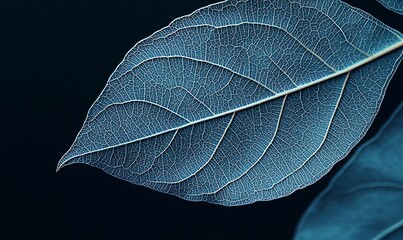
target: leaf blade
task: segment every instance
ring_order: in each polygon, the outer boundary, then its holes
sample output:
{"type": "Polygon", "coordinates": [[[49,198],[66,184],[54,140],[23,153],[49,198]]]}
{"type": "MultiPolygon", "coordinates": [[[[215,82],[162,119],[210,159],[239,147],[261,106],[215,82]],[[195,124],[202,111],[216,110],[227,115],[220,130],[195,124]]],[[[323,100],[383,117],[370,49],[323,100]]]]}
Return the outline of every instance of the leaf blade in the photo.
{"type": "Polygon", "coordinates": [[[376,0],[380,3],[386,8],[398,14],[403,15],[403,2],[402,2],[398,0],[376,0]]]}
{"type": "MultiPolygon", "coordinates": [[[[386,70],[371,73],[385,81],[379,83],[371,77],[369,82],[379,85],[370,104],[371,108],[369,112],[362,106],[358,113],[365,112],[368,116],[356,137],[349,141],[353,146],[365,132],[376,113],[388,82],[401,57],[402,35],[371,18],[361,30],[363,32],[373,29],[371,33],[360,38],[371,37],[380,41],[363,46],[354,34],[346,34],[351,27],[342,26],[322,11],[322,2],[292,3],[257,1],[234,2],[228,1],[204,8],[184,18],[179,19],[134,47],[112,75],[100,97],[90,110],[85,124],[72,148],[58,164],[58,168],[76,162],[82,162],[94,165],[120,178],[161,191],[168,192],[190,200],[205,200],[227,205],[234,204],[236,194],[246,194],[247,190],[233,183],[251,177],[244,172],[252,170],[257,177],[269,173],[270,178],[262,180],[260,186],[254,186],[253,181],[247,184],[260,188],[262,196],[247,197],[248,200],[240,200],[235,204],[243,204],[259,200],[276,198],[276,193],[262,193],[266,188],[271,189],[305,166],[305,160],[316,151],[315,146],[320,145],[336,109],[346,84],[343,80],[352,73],[353,82],[361,82],[358,70],[369,65],[375,60],[388,61],[386,70]],[[236,11],[246,12],[259,7],[252,4],[261,4],[268,13],[257,20],[281,15],[272,4],[279,4],[288,11],[313,12],[322,16],[321,24],[335,30],[345,28],[345,32],[337,32],[331,35],[324,30],[317,34],[312,30],[313,39],[299,38],[302,21],[297,20],[292,35],[290,30],[284,31],[286,21],[280,21],[275,24],[247,24],[219,23],[228,14],[235,22],[236,11]],[[281,125],[294,131],[294,135],[286,134],[283,126],[268,153],[273,158],[269,160],[264,157],[268,170],[257,161],[268,146],[268,140],[259,138],[265,130],[276,136],[274,126],[280,122],[274,115],[282,109],[286,110],[281,125]],[[332,49],[330,44],[314,47],[322,36],[333,36],[337,51],[333,50],[334,56],[323,50],[332,49]],[[218,133],[223,133],[232,113],[237,123],[237,129],[231,129],[231,142],[218,133]],[[226,150],[212,161],[207,157],[224,147],[217,147],[223,137],[226,150]],[[298,163],[288,160],[281,164],[287,152],[281,145],[292,151],[298,163]],[[216,17],[217,27],[212,23],[199,23],[212,15],[216,17]],[[291,126],[298,121],[305,124],[304,128],[292,130],[291,126]],[[338,60],[344,51],[350,52],[345,62],[338,60]],[[188,187],[201,181],[204,187],[199,189],[188,187]],[[306,104],[310,109],[305,109],[299,98],[308,99],[306,104]],[[117,149],[123,156],[114,157],[115,163],[111,159],[117,149]],[[174,186],[167,183],[182,183],[180,179],[186,179],[187,183],[174,186]],[[265,129],[260,118],[265,119],[269,129],[265,129]],[[309,100],[311,98],[321,99],[323,103],[309,100]],[[306,116],[292,115],[294,111],[306,116]],[[248,132],[252,133],[254,139],[249,139],[248,132]],[[222,15],[214,15],[217,8],[222,15]],[[239,114],[249,122],[239,119],[239,114]],[[260,132],[254,131],[247,124],[252,126],[260,132]],[[352,47],[351,42],[356,42],[357,46],[352,47]],[[154,104],[140,104],[141,101],[154,104]],[[373,54],[369,58],[364,53],[373,54]],[[269,49],[265,55],[263,49],[269,49]],[[151,150],[142,145],[150,146],[151,150]]],[[[343,9],[349,13],[357,11],[341,3],[332,3],[331,6],[343,9]]],[[[345,146],[341,155],[330,161],[331,166],[353,147],[345,146]]],[[[276,189],[278,197],[286,194],[276,189]]],[[[287,194],[302,186],[286,190],[287,194]]],[[[360,12],[356,14],[361,18],[364,13],[360,12]]],[[[307,18],[317,19],[316,14],[307,18]]]]}

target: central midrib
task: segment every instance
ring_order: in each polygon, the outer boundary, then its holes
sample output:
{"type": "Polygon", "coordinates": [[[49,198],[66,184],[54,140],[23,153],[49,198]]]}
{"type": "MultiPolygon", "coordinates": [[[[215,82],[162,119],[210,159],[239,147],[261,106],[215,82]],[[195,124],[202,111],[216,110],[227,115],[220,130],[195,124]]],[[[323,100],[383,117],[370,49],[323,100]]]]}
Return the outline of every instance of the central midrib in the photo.
{"type": "MultiPolygon", "coordinates": [[[[381,51],[350,66],[327,76],[316,80],[306,84],[301,85],[291,89],[271,96],[253,103],[248,104],[244,106],[204,118],[173,128],[160,132],[130,141],[99,149],[76,155],[72,157],[66,159],[60,163],[57,169],[59,169],[68,161],[72,159],[93,153],[102,151],[122,146],[154,137],[173,131],[177,130],[203,122],[207,121],[240,111],[256,106],[280,97],[296,92],[320,83],[325,81],[347,73],[352,71],[362,66],[398,49],[403,47],[403,38],[402,40],[386,48],[381,51]]],[[[63,155],[62,159],[65,157],[63,155]]]]}

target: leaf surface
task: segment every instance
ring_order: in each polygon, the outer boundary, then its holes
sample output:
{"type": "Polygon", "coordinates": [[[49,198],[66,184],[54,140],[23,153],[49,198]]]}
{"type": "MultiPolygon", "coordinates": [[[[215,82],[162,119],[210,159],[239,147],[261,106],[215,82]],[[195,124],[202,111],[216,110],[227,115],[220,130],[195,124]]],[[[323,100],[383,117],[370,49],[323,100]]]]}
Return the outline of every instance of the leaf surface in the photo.
{"type": "Polygon", "coordinates": [[[314,200],[301,219],[296,232],[295,239],[344,239],[403,239],[403,130],[403,102],[390,119],[374,138],[362,145],[351,159],[331,181],[326,189],[314,200]]]}
{"type": "Polygon", "coordinates": [[[89,111],[86,121],[71,148],[60,160],[58,169],[68,164],[82,163],[97,167],[118,178],[192,201],[204,201],[225,205],[238,205],[285,196],[318,180],[338,161],[343,158],[364,135],[378,111],[387,86],[402,57],[403,36],[364,12],[339,1],[282,1],[247,0],[243,1],[225,1],[202,8],[189,15],[174,20],[171,24],[135,45],[127,54],[111,76],[104,90],[89,111]]]}

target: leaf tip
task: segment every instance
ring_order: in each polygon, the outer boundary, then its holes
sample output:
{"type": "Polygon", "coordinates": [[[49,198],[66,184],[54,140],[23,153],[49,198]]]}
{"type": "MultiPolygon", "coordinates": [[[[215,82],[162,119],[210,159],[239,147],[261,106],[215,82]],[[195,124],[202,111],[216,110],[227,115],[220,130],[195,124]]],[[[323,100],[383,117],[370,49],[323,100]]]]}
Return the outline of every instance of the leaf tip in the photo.
{"type": "Polygon", "coordinates": [[[64,167],[64,165],[62,159],[58,162],[58,163],[56,167],[56,173],[60,171],[60,169],[64,167]]]}
{"type": "Polygon", "coordinates": [[[71,160],[71,157],[67,157],[67,155],[68,151],[67,153],[63,155],[63,156],[59,161],[56,167],[56,173],[60,171],[61,169],[67,165],[69,165],[69,161],[71,160]]]}

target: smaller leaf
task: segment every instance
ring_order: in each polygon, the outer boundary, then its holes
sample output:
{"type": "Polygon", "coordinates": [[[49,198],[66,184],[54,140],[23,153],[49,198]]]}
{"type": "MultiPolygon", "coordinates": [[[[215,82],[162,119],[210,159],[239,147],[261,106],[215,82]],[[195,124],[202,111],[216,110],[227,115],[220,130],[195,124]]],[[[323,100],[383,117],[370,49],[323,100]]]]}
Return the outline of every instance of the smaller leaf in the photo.
{"type": "Polygon", "coordinates": [[[401,0],[376,0],[380,3],[386,8],[399,14],[403,15],[403,1],[401,0]]]}
{"type": "Polygon", "coordinates": [[[328,186],[310,205],[299,222],[294,239],[399,239],[403,239],[403,142],[403,102],[376,136],[361,146],[352,158],[332,180],[328,186]]]}

